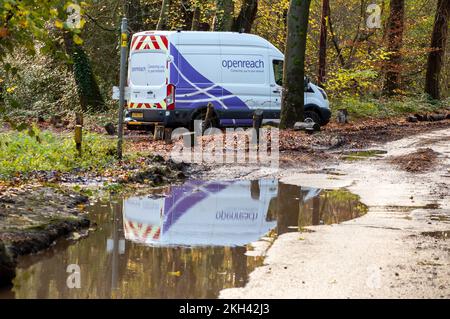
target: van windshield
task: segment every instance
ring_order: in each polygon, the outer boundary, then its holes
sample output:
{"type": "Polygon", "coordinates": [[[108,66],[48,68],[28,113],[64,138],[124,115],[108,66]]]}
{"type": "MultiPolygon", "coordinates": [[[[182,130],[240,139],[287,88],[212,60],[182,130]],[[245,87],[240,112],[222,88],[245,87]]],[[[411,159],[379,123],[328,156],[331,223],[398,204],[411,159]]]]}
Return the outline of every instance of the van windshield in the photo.
{"type": "Polygon", "coordinates": [[[130,64],[130,80],[133,85],[144,86],[160,86],[166,83],[166,56],[165,52],[136,52],[132,54],[130,64]]]}

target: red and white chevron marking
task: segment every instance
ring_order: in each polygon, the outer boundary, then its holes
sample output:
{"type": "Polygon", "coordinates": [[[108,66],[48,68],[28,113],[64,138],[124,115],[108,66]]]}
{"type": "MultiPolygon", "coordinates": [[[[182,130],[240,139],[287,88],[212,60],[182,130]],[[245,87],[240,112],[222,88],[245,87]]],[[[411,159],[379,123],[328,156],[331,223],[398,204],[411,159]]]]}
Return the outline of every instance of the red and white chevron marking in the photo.
{"type": "Polygon", "coordinates": [[[131,103],[133,102],[128,103],[128,108],[133,109],[140,109],[145,108],[149,109],[153,108],[160,109],[164,109],[166,108],[166,104],[165,100],[164,100],[159,103],[131,103]]]}
{"type": "Polygon", "coordinates": [[[168,41],[167,36],[150,34],[146,34],[144,35],[137,35],[133,37],[131,44],[131,51],[144,50],[159,50],[168,51],[168,41]]]}
{"type": "Polygon", "coordinates": [[[161,233],[161,227],[154,225],[149,225],[130,221],[124,218],[124,224],[125,238],[136,242],[145,243],[151,241],[159,240],[161,233]]]}

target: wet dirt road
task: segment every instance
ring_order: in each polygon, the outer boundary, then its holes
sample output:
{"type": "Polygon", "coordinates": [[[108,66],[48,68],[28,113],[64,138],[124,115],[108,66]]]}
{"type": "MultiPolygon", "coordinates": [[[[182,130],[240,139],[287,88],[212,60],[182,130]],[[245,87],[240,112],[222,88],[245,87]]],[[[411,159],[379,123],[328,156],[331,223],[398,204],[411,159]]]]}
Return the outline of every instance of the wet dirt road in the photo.
{"type": "MultiPolygon", "coordinates": [[[[361,201],[369,207],[369,212],[362,217],[336,225],[310,226],[311,232],[282,234],[269,250],[264,265],[250,274],[246,287],[222,290],[220,298],[450,298],[450,243],[448,238],[450,227],[450,129],[444,129],[406,138],[376,147],[388,151],[385,155],[361,161],[350,161],[334,165],[328,165],[314,174],[299,173],[299,168],[280,171],[248,170],[247,176],[271,174],[281,175],[281,182],[324,188],[345,187],[361,197],[361,201]],[[417,173],[408,172],[392,164],[392,157],[414,153],[419,148],[429,148],[438,153],[434,165],[417,173]]],[[[244,172],[236,170],[242,176],[246,176],[244,172]]]]}

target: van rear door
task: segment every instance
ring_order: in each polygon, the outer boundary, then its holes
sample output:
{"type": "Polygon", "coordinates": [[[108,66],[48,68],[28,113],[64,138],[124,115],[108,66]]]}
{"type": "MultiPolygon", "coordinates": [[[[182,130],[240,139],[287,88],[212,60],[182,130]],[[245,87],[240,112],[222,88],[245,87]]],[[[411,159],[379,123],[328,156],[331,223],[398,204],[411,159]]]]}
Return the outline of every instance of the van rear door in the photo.
{"type": "Polygon", "coordinates": [[[129,77],[130,95],[129,108],[134,109],[145,108],[166,109],[166,104],[167,90],[169,75],[169,70],[168,65],[169,61],[167,37],[149,34],[137,35],[133,38],[131,49],[129,68],[129,77]]]}

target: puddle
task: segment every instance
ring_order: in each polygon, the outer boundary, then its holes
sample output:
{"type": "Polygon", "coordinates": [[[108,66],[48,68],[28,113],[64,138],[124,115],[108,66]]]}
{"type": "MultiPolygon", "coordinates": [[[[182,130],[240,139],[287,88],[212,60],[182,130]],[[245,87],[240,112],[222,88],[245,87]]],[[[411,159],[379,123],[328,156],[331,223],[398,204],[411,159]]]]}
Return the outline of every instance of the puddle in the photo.
{"type": "Polygon", "coordinates": [[[381,156],[387,154],[387,151],[381,150],[364,150],[362,151],[354,151],[346,152],[344,157],[342,158],[345,160],[350,161],[354,161],[361,160],[373,157],[383,157],[381,156]]]}
{"type": "Polygon", "coordinates": [[[74,243],[67,240],[60,241],[52,248],[38,255],[21,257],[13,290],[0,292],[0,298],[217,298],[220,289],[245,286],[250,272],[263,263],[263,256],[251,255],[260,239],[298,230],[305,226],[337,223],[358,217],[366,213],[367,208],[358,201],[358,197],[344,190],[325,190],[288,185],[273,179],[265,179],[253,181],[213,182],[189,181],[182,185],[166,187],[147,196],[116,198],[106,201],[99,201],[89,208],[90,219],[98,226],[88,237],[74,243]],[[80,266],[80,288],[69,289],[66,283],[70,273],[66,272],[68,266],[73,264],[80,266]]]}

